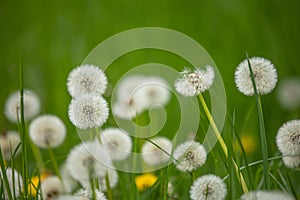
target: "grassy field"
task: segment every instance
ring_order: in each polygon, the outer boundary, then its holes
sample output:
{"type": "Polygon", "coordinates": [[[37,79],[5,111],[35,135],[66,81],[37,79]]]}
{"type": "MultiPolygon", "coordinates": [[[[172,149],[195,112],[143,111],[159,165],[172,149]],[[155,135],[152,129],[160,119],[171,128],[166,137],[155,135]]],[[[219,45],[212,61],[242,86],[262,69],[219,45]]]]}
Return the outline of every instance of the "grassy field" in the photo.
{"type": "MultiPolygon", "coordinates": [[[[216,64],[222,76],[226,90],[228,118],[232,118],[234,111],[236,119],[236,132],[240,137],[244,135],[250,136],[251,143],[248,158],[249,163],[262,159],[261,154],[259,136],[259,126],[256,108],[256,102],[254,97],[247,97],[237,91],[234,82],[234,72],[238,64],[246,58],[246,52],[251,56],[260,56],[270,59],[274,64],[278,72],[279,82],[287,77],[294,76],[300,77],[300,69],[298,61],[298,55],[300,51],[299,33],[300,29],[300,14],[299,10],[300,2],[296,0],[280,1],[282,0],[266,1],[251,0],[241,1],[235,0],[189,1],[185,2],[176,0],[129,1],[125,0],[109,1],[100,1],[96,0],[86,1],[15,1],[0,0],[0,92],[0,114],[4,112],[4,104],[8,95],[18,89],[18,71],[20,63],[24,69],[24,87],[33,90],[41,98],[42,106],[42,113],[53,113],[62,118],[67,128],[67,138],[64,144],[53,152],[57,155],[66,156],[73,145],[80,142],[75,129],[68,117],[68,108],[71,98],[67,92],[66,81],[69,72],[75,67],[80,65],[91,50],[107,38],[123,31],[140,27],[162,27],[176,30],[189,36],[198,42],[204,47],[216,64]]],[[[121,75],[135,66],[143,63],[154,62],[166,64],[179,71],[189,64],[175,56],[161,51],[149,50],[133,52],[118,59],[107,72],[112,87],[121,75]]],[[[262,101],[268,141],[269,157],[280,155],[275,143],[275,137],[278,129],[286,121],[300,118],[300,108],[288,112],[282,108],[277,99],[277,87],[273,92],[263,97],[262,101]]],[[[212,163],[219,163],[221,159],[217,148],[208,159],[209,165],[197,172],[198,175],[209,172],[216,168],[212,163]]],[[[0,130],[16,130],[18,126],[11,123],[1,114],[0,119],[0,130]]],[[[300,195],[299,171],[288,170],[296,191],[300,195]]],[[[178,194],[188,193],[189,185],[179,188],[178,194]]],[[[255,166],[252,171],[257,177],[260,173],[260,167],[255,166]]],[[[120,174],[120,183],[125,182],[128,177],[124,174],[120,174]]],[[[171,117],[176,115],[172,110],[172,103],[167,108],[171,117]]],[[[231,120],[227,120],[224,132],[229,129],[231,120]]],[[[114,125],[114,121],[110,119],[104,127],[114,125]]],[[[225,166],[222,168],[220,176],[226,176],[225,166]]],[[[41,150],[46,160],[48,156],[47,151],[41,150]]],[[[172,131],[173,127],[166,127],[165,132],[172,131]]],[[[30,158],[30,165],[34,165],[34,161],[30,158]]],[[[273,183],[274,190],[280,188],[273,183]]],[[[122,191],[122,187],[118,185],[117,190],[122,191]]],[[[202,128],[207,129],[207,123],[202,128]]],[[[116,196],[123,196],[116,192],[116,196]]],[[[175,168],[171,170],[176,174],[175,168]]]]}

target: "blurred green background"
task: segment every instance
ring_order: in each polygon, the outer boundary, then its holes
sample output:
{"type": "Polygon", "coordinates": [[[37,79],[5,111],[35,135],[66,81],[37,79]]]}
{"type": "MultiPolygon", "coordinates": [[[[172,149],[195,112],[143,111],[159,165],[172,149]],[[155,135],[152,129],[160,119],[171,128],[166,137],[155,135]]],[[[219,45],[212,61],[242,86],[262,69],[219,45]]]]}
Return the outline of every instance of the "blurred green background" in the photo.
{"type": "MultiPolygon", "coordinates": [[[[70,70],[76,66],[80,65],[89,52],[102,41],[115,34],[132,28],[152,26],[169,28],[179,31],[193,38],[203,46],[215,61],[223,77],[227,95],[229,114],[235,109],[237,118],[237,131],[241,134],[246,132],[259,135],[256,117],[255,99],[244,96],[237,91],[234,84],[234,71],[239,62],[245,58],[245,52],[248,52],[249,56],[262,56],[271,60],[277,68],[280,80],[291,75],[300,77],[300,71],[298,60],[300,49],[299,35],[300,29],[300,0],[270,0],[266,1],[254,0],[219,0],[203,1],[199,0],[187,1],[171,0],[131,1],[127,0],[105,1],[94,0],[90,1],[62,1],[58,0],[46,1],[31,0],[33,1],[0,0],[0,83],[0,113],[3,113],[5,99],[12,92],[18,89],[18,67],[20,62],[24,67],[25,87],[34,90],[42,99],[42,113],[53,113],[59,115],[65,122],[68,128],[68,142],[76,141],[76,130],[68,120],[67,111],[70,97],[66,89],[66,79],[70,70]]],[[[290,119],[299,118],[300,114],[299,110],[288,112],[281,109],[276,98],[276,91],[262,98],[263,102],[271,156],[276,154],[274,138],[277,130],[284,122],[290,119]]],[[[0,129],[17,129],[16,125],[9,123],[4,116],[0,114],[0,129]]],[[[123,72],[134,65],[135,61],[131,60],[132,64],[121,66],[123,72]]],[[[174,62],[174,67],[180,71],[184,66],[179,62],[174,62]]]]}

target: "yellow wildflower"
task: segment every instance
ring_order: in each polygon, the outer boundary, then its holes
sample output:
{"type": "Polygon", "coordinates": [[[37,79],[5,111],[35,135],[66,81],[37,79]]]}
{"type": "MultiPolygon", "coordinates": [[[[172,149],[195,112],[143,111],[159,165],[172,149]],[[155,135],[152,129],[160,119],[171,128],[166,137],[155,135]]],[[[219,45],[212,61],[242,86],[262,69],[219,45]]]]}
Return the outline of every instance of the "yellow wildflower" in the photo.
{"type": "MultiPolygon", "coordinates": [[[[240,138],[244,149],[246,154],[248,154],[253,153],[256,149],[257,143],[255,139],[252,135],[248,134],[243,134],[240,138]]],[[[237,141],[236,143],[236,150],[241,151],[240,147],[237,141]]]]}
{"type": "Polygon", "coordinates": [[[39,181],[41,182],[46,179],[49,175],[52,175],[47,171],[45,171],[41,173],[40,177],[37,175],[32,177],[28,186],[28,190],[29,194],[33,197],[36,197],[37,193],[37,190],[40,186],[39,181]]]}
{"type": "Polygon", "coordinates": [[[152,186],[155,184],[158,178],[152,174],[148,173],[146,174],[145,174],[138,176],[135,178],[135,182],[136,186],[139,191],[143,191],[152,186]]]}

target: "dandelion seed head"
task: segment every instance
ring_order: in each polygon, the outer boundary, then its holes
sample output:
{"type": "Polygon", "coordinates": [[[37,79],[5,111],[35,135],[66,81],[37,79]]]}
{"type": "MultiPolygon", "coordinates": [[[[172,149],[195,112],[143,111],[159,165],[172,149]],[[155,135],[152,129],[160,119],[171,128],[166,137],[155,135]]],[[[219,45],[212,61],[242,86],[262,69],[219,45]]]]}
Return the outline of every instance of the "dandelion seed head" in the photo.
{"type": "Polygon", "coordinates": [[[239,198],[242,200],[293,200],[293,198],[287,194],[284,193],[279,191],[253,191],[248,193],[247,193],[241,196],[243,197],[239,198]]]}
{"type": "Polygon", "coordinates": [[[175,87],[176,91],[184,96],[194,96],[204,92],[209,89],[212,85],[215,78],[215,74],[214,69],[210,66],[209,65],[205,67],[205,69],[196,68],[195,71],[190,71],[185,69],[182,73],[182,77],[176,80],[175,83],[175,87]]]}
{"type": "Polygon", "coordinates": [[[105,99],[100,96],[92,95],[85,95],[78,98],[72,100],[69,106],[69,110],[68,114],[71,121],[77,128],[83,129],[94,128],[102,126],[107,120],[109,115],[109,110],[108,105],[105,99]]]}
{"type": "MultiPolygon", "coordinates": [[[[277,83],[277,72],[273,64],[268,60],[264,58],[258,57],[251,57],[250,60],[251,65],[257,89],[257,92],[262,95],[270,93],[275,87],[277,83]]],[[[235,72],[235,83],[237,87],[238,90],[242,93],[248,96],[253,96],[254,94],[253,84],[251,78],[250,72],[247,59],[246,59],[240,63],[237,68],[235,72]]]]}
{"type": "Polygon", "coordinates": [[[107,151],[112,159],[112,160],[116,160],[118,161],[126,159],[130,154],[132,149],[132,141],[127,132],[118,128],[106,128],[101,134],[101,141],[103,145],[103,146],[107,151]]]}
{"type": "MultiPolygon", "coordinates": [[[[88,200],[92,199],[92,191],[90,189],[86,188],[87,189],[82,189],[78,190],[75,194],[76,197],[80,197],[81,200],[88,200]]],[[[107,200],[105,196],[100,190],[96,189],[95,191],[96,195],[96,200],[107,200]]]]}
{"type": "Polygon", "coordinates": [[[42,148],[47,148],[49,147],[54,148],[60,146],[63,142],[65,138],[66,134],[66,128],[63,122],[60,118],[55,115],[49,115],[51,114],[47,115],[43,115],[36,118],[30,123],[29,130],[29,134],[32,141],[38,146],[42,148]]]}
{"type": "Polygon", "coordinates": [[[177,168],[181,171],[186,172],[190,172],[198,168],[204,164],[206,160],[207,154],[205,149],[204,146],[197,142],[193,141],[187,141],[177,146],[174,152],[174,153],[173,157],[179,162],[173,161],[177,168]]]}
{"type": "Polygon", "coordinates": [[[48,200],[54,199],[60,195],[60,194],[64,192],[64,188],[63,185],[60,180],[57,176],[49,176],[42,182],[41,187],[42,195],[43,199],[48,200]]]}
{"type": "MultiPolygon", "coordinates": [[[[24,115],[25,121],[28,121],[39,113],[40,109],[40,100],[37,95],[33,92],[29,90],[24,90],[24,97],[23,95],[24,101],[24,115]]],[[[17,91],[8,96],[8,97],[5,104],[5,111],[4,113],[7,119],[11,122],[16,123],[18,122],[18,117],[20,121],[20,93],[21,92],[17,91]]]]}
{"type": "Polygon", "coordinates": [[[282,154],[287,155],[300,155],[300,120],[292,120],[287,122],[281,126],[277,133],[276,140],[277,145],[282,154]]]}
{"type": "Polygon", "coordinates": [[[142,147],[142,157],[145,162],[149,165],[153,166],[161,164],[166,162],[170,159],[169,154],[171,154],[172,147],[172,143],[168,138],[162,137],[156,137],[151,139],[151,141],[155,144],[153,144],[148,141],[145,142],[142,147]],[[168,154],[167,154],[163,151],[166,151],[168,154]],[[157,146],[153,145],[156,144],[157,146]],[[156,147],[159,146],[160,148],[156,147]]]}
{"type": "Polygon", "coordinates": [[[71,175],[66,163],[63,163],[63,164],[60,169],[60,173],[62,178],[62,182],[64,186],[66,192],[71,192],[75,189],[77,185],[77,181],[71,176],[73,175],[71,175]]]}
{"type": "Polygon", "coordinates": [[[220,200],[225,199],[227,191],[225,183],[217,176],[210,174],[209,175],[205,175],[200,177],[194,181],[190,189],[190,196],[192,200],[213,200],[217,199],[220,200]]]}
{"type": "Polygon", "coordinates": [[[288,168],[295,169],[300,167],[300,154],[293,156],[287,156],[283,155],[283,159],[282,157],[283,162],[288,168]]]}
{"type": "MultiPolygon", "coordinates": [[[[6,169],[6,173],[10,190],[13,191],[13,188],[17,198],[18,196],[19,198],[21,191],[21,190],[23,186],[23,180],[21,174],[15,169],[13,170],[12,168],[8,167],[6,169]]],[[[8,192],[5,185],[2,186],[3,174],[1,168],[0,170],[0,177],[1,179],[0,184],[0,188],[2,188],[3,186],[4,192],[5,199],[9,199],[8,192]]]]}
{"type": "Polygon", "coordinates": [[[103,71],[98,67],[94,65],[85,64],[80,66],[76,68],[71,71],[68,77],[67,86],[69,92],[72,97],[75,98],[88,94],[102,95],[105,91],[107,87],[107,82],[108,84],[107,78],[103,71]]]}
{"type": "Polygon", "coordinates": [[[300,107],[300,78],[298,77],[292,77],[284,79],[280,82],[279,83],[278,87],[277,98],[280,104],[284,109],[289,110],[294,110],[300,107]]]}
{"type": "MultiPolygon", "coordinates": [[[[115,170],[111,168],[107,168],[107,172],[109,180],[110,186],[111,188],[115,188],[117,184],[119,179],[116,170],[115,170]]],[[[98,178],[99,187],[100,191],[106,191],[106,185],[105,176],[103,176],[98,178]]],[[[87,187],[86,188],[90,186],[90,182],[88,181],[80,181],[80,183],[83,187],[87,187]]]]}
{"type": "Polygon", "coordinates": [[[67,161],[67,167],[70,172],[71,175],[75,180],[80,181],[89,181],[89,175],[90,173],[93,178],[97,178],[105,176],[107,169],[106,165],[111,165],[111,160],[109,156],[105,150],[98,142],[93,142],[89,141],[77,145],[73,148],[68,156],[67,161]]]}
{"type": "Polygon", "coordinates": [[[137,86],[136,91],[134,95],[136,100],[138,100],[141,107],[145,109],[149,109],[152,105],[159,105],[163,106],[167,104],[170,100],[170,93],[168,89],[168,85],[166,81],[162,78],[153,76],[154,77],[146,77],[141,85],[137,86]]]}
{"type": "MultiPolygon", "coordinates": [[[[5,131],[4,133],[0,135],[0,145],[2,153],[3,156],[5,160],[7,160],[11,159],[11,155],[14,153],[17,147],[20,143],[20,136],[18,132],[14,131],[5,131]]],[[[20,152],[21,150],[20,146],[16,153],[17,156],[20,152]]]]}

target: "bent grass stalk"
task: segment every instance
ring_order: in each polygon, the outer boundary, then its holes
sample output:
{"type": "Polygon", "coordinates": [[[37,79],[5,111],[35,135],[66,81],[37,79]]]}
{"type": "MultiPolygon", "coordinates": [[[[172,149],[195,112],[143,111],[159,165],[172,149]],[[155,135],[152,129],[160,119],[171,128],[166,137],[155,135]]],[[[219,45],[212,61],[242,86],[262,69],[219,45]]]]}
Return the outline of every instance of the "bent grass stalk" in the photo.
{"type": "Polygon", "coordinates": [[[251,78],[254,90],[255,97],[257,106],[259,120],[260,132],[260,138],[263,161],[263,171],[264,185],[264,189],[270,189],[269,175],[268,156],[267,142],[265,126],[261,100],[260,96],[258,93],[256,85],[252,68],[247,52],[246,54],[247,60],[251,78]]]}
{"type": "MultiPolygon", "coordinates": [[[[201,104],[202,104],[204,110],[212,128],[214,133],[217,138],[220,145],[227,159],[228,159],[228,150],[226,145],[222,137],[221,136],[220,132],[216,125],[214,120],[207,106],[202,94],[200,93],[198,96],[201,104]]],[[[244,178],[237,165],[235,161],[233,159],[233,164],[237,177],[240,177],[241,185],[242,183],[242,188],[244,193],[248,193],[248,189],[244,178]]]]}
{"type": "Polygon", "coordinates": [[[62,180],[62,179],[58,166],[56,159],[53,152],[52,148],[48,146],[48,150],[51,160],[51,161],[53,165],[54,171],[60,180],[61,182],[62,180]]]}

